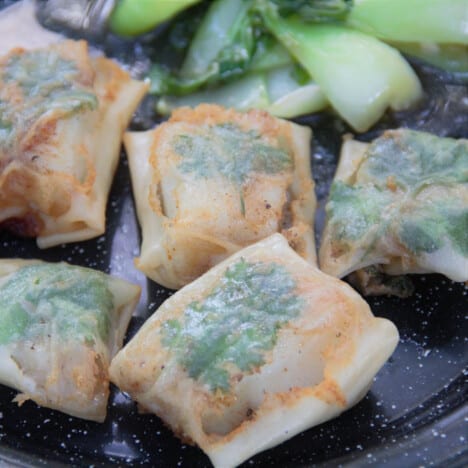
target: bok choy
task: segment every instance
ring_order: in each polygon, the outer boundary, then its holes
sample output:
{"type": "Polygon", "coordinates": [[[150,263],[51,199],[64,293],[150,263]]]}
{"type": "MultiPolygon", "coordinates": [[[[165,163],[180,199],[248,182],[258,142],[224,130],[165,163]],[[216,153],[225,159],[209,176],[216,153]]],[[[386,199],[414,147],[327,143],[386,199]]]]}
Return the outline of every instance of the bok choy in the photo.
{"type": "Polygon", "coordinates": [[[157,111],[162,114],[170,114],[176,107],[186,106],[195,107],[202,103],[216,103],[226,107],[233,107],[243,111],[254,108],[266,110],[277,117],[289,118],[322,110],[328,106],[328,100],[317,84],[310,80],[302,85],[296,75],[294,67],[288,66],[272,69],[267,71],[250,73],[234,81],[225,84],[213,89],[202,90],[186,96],[162,96],[157,105],[157,111]]]}
{"type": "Polygon", "coordinates": [[[193,106],[202,102],[215,102],[240,109],[263,108],[280,117],[292,117],[320,110],[329,105],[357,131],[365,131],[373,125],[387,109],[402,110],[416,103],[423,95],[421,85],[415,73],[397,49],[422,57],[437,65],[456,72],[465,71],[468,15],[466,0],[339,0],[215,0],[210,2],[207,11],[183,52],[184,56],[181,65],[172,69],[156,63],[151,70],[152,92],[159,96],[158,111],[167,114],[175,107],[186,105],[193,106]],[[427,45],[418,44],[422,39],[436,47],[440,53],[427,55],[427,45]],[[451,56],[445,60],[445,51],[451,56]]]}
{"type": "Polygon", "coordinates": [[[277,15],[268,13],[265,17],[267,26],[314,78],[337,112],[354,128],[359,131],[365,131],[380,118],[388,106],[397,110],[407,108],[422,96],[422,90],[418,78],[409,65],[396,50],[372,37],[339,25],[308,25],[296,19],[284,19],[277,15]]]}
{"type": "Polygon", "coordinates": [[[460,44],[468,44],[468,4],[466,0],[354,0],[354,4],[347,18],[347,25],[384,40],[407,42],[426,42],[460,44]]]}
{"type": "Polygon", "coordinates": [[[168,1],[154,0],[119,0],[115,9],[114,9],[110,18],[110,29],[115,33],[122,36],[135,36],[146,32],[152,29],[156,26],[176,15],[180,11],[200,1],[201,0],[172,0],[168,1]]]}

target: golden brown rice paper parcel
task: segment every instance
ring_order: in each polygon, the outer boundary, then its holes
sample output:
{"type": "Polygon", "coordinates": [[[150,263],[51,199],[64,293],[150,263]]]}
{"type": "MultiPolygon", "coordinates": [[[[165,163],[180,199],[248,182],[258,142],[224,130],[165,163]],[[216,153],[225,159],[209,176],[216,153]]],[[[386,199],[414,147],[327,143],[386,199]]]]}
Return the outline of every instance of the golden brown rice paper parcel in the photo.
{"type": "Polygon", "coordinates": [[[14,399],[20,404],[29,399],[40,405],[58,410],[77,417],[101,422],[105,419],[109,392],[109,381],[108,370],[111,359],[120,348],[130,319],[140,295],[140,287],[97,271],[64,263],[49,263],[31,260],[3,259],[0,263],[0,383],[14,388],[22,392],[14,399]]]}
{"type": "Polygon", "coordinates": [[[312,263],[317,261],[312,227],[316,204],[310,165],[310,129],[271,116],[265,112],[256,110],[243,113],[213,105],[201,105],[194,109],[182,108],[175,111],[169,121],[148,132],[126,133],[124,141],[128,156],[138,216],[142,229],[142,243],[140,256],[136,261],[136,266],[153,280],[167,287],[176,289],[188,283],[229,255],[246,246],[276,232],[281,232],[300,255],[312,263]]]}
{"type": "Polygon", "coordinates": [[[29,50],[17,48],[0,58],[0,226],[23,236],[37,237],[37,246],[44,248],[63,243],[79,241],[98,236],[105,231],[105,211],[108,194],[119,158],[122,136],[134,111],[147,89],[147,84],[134,80],[114,62],[104,57],[90,58],[86,42],[68,40],[41,49],[29,50]]]}
{"type": "Polygon", "coordinates": [[[412,282],[404,275],[412,273],[440,273],[455,281],[468,281],[468,140],[437,137],[428,133],[405,129],[389,130],[369,144],[351,140],[344,141],[339,163],[326,207],[326,222],[319,254],[321,270],[340,278],[355,272],[350,278],[365,294],[393,294],[405,297],[412,292],[412,282]]]}
{"type": "Polygon", "coordinates": [[[374,317],[365,301],[347,284],[322,272],[294,252],[281,234],[275,234],[234,254],[167,299],[112,361],[110,369],[111,381],[128,393],[146,410],[157,414],[182,439],[199,445],[218,468],[235,466],[257,453],[274,446],[302,431],[336,416],[359,401],[369,389],[375,375],[392,353],[398,341],[398,331],[389,320],[374,317]]]}

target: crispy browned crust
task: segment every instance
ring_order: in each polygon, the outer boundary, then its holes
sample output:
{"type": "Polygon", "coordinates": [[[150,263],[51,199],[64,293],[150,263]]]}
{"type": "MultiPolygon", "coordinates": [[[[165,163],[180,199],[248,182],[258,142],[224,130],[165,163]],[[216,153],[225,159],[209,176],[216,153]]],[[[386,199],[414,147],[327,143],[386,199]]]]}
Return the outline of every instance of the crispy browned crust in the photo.
{"type": "MultiPolygon", "coordinates": [[[[90,153],[89,147],[83,142],[72,147],[74,157],[81,161],[84,173],[80,179],[74,174],[65,170],[58,170],[52,166],[53,158],[61,158],[61,154],[53,154],[54,149],[59,148],[65,138],[61,128],[71,118],[59,109],[54,109],[41,115],[33,121],[28,122],[21,128],[15,128],[15,138],[13,143],[5,148],[0,147],[0,229],[7,229],[20,236],[33,237],[48,234],[45,219],[56,218],[70,211],[73,196],[77,194],[90,196],[96,179],[96,159],[99,155],[90,153]],[[8,213],[13,210],[11,217],[2,213],[8,213]]],[[[75,83],[84,90],[95,93],[98,100],[98,107],[94,110],[82,110],[91,116],[101,115],[116,98],[124,83],[130,81],[130,76],[111,61],[103,57],[93,59],[89,56],[87,42],[68,40],[48,47],[64,59],[73,61],[78,71],[75,83]],[[103,76],[108,80],[102,87],[103,76]],[[99,87],[95,82],[99,79],[99,87]]],[[[3,83],[2,67],[13,57],[26,53],[24,49],[16,48],[0,59],[0,101],[6,102],[13,111],[24,106],[24,96],[18,83],[3,83]]]]}
{"type": "Polygon", "coordinates": [[[158,150],[163,142],[166,127],[174,123],[180,122],[191,125],[204,125],[208,126],[226,123],[236,123],[242,130],[249,131],[255,128],[264,138],[270,138],[275,142],[280,134],[284,140],[291,140],[291,128],[286,122],[276,118],[265,111],[254,109],[247,112],[240,112],[230,108],[224,108],[218,105],[210,104],[201,104],[195,108],[185,107],[177,108],[168,120],[160,125],[155,130],[151,148],[150,163],[156,170],[157,166],[158,150]]]}
{"type": "Polygon", "coordinates": [[[283,134],[288,131],[288,126],[281,120],[274,117],[267,112],[262,110],[253,109],[246,112],[240,112],[230,108],[224,108],[220,106],[212,104],[201,104],[195,108],[183,107],[177,109],[173,112],[171,118],[166,122],[183,122],[196,125],[198,124],[213,125],[228,122],[234,122],[247,131],[252,129],[252,122],[255,122],[256,127],[263,136],[268,136],[276,139],[279,133],[283,134]]]}
{"type": "MultiPolygon", "coordinates": [[[[298,253],[310,262],[315,262],[315,250],[312,231],[312,214],[315,210],[315,199],[308,155],[310,132],[290,122],[276,118],[264,111],[256,110],[241,112],[216,105],[203,104],[193,108],[185,107],[175,110],[170,119],[156,127],[151,133],[145,136],[147,157],[144,163],[148,165],[147,181],[138,204],[148,206],[162,226],[162,237],[160,241],[161,261],[145,259],[145,252],[135,264],[157,282],[172,288],[177,288],[189,282],[235,251],[275,232],[283,234],[298,253]],[[188,219],[178,201],[186,202],[175,193],[170,203],[174,208],[174,213],[167,212],[163,192],[167,187],[165,177],[167,167],[177,163],[181,157],[171,143],[173,137],[183,133],[192,134],[223,124],[233,124],[246,133],[254,132],[267,144],[288,152],[294,162],[294,166],[276,174],[265,174],[253,171],[235,194],[231,186],[215,200],[222,208],[232,222],[228,227],[216,223],[213,208],[209,203],[197,205],[196,223],[188,219]],[[277,194],[269,199],[271,187],[277,189],[277,194]],[[243,213],[239,208],[239,198],[242,199],[243,213]]],[[[129,140],[139,139],[138,134],[129,134],[129,140]]],[[[129,157],[132,162],[138,157],[133,153],[129,157]]]]}

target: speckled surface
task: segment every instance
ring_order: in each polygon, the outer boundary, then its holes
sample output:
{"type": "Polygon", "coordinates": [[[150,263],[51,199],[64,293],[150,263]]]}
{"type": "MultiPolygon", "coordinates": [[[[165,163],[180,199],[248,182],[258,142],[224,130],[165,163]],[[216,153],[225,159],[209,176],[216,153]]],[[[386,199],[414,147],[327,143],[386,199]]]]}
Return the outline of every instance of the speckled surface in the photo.
{"type": "MultiPolygon", "coordinates": [[[[424,466],[468,466],[468,409],[467,405],[468,323],[467,289],[440,276],[432,275],[415,277],[416,293],[411,299],[374,298],[369,301],[374,314],[392,319],[402,335],[397,350],[375,379],[369,394],[356,406],[338,418],[311,429],[275,448],[251,458],[245,465],[256,467],[281,466],[424,466]]],[[[156,416],[138,414],[135,403],[113,387],[106,421],[102,424],[84,421],[27,402],[20,408],[11,402],[16,392],[0,385],[0,463],[43,466],[84,465],[102,466],[121,465],[172,467],[209,467],[209,460],[199,449],[180,443],[156,416]]],[[[40,251],[33,240],[17,239],[6,233],[0,233],[0,256],[62,260],[91,267],[125,278],[142,286],[142,296],[130,326],[128,336],[132,336],[145,320],[168,295],[169,291],[148,280],[133,267],[133,257],[139,253],[139,231],[136,221],[127,165],[123,154],[108,203],[106,234],[91,241],[40,251]]],[[[435,73],[430,68],[418,67],[429,96],[416,112],[388,116],[368,134],[359,137],[365,140],[373,138],[383,129],[404,125],[454,137],[468,137],[468,93],[466,85],[450,76],[435,73]]],[[[323,223],[323,207],[336,163],[342,133],[349,131],[341,122],[327,114],[297,120],[312,127],[315,135],[312,158],[319,208],[316,224],[319,232],[323,223]]],[[[134,121],[134,127],[145,128],[154,121],[148,103],[134,121]]],[[[12,2],[0,0],[0,7],[12,2]]]]}

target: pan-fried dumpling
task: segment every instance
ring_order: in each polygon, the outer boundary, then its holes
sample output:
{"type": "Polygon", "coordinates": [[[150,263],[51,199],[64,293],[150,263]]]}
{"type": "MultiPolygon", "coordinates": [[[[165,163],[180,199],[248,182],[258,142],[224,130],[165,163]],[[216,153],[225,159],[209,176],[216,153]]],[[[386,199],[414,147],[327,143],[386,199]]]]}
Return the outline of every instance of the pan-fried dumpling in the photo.
{"type": "Polygon", "coordinates": [[[21,235],[37,237],[39,247],[44,248],[63,243],[88,239],[102,234],[105,229],[105,211],[108,194],[119,156],[122,135],[134,110],[147,89],[147,85],[134,80],[115,63],[103,57],[90,58],[85,41],[65,41],[47,48],[34,50],[14,49],[0,59],[0,226],[21,235]]]}
{"type": "Polygon", "coordinates": [[[141,255],[135,265],[149,277],[166,287],[178,288],[191,281],[227,256],[248,245],[277,232],[281,232],[300,255],[315,264],[316,258],[312,226],[315,209],[315,197],[310,166],[310,129],[276,118],[262,111],[239,112],[212,105],[201,105],[194,109],[182,108],[174,112],[170,120],[151,131],[126,134],[124,140],[129,159],[133,187],[142,233],[141,255]]]}
{"type": "Polygon", "coordinates": [[[140,294],[139,287],[97,271],[61,263],[5,259],[0,261],[0,383],[14,388],[22,392],[15,399],[20,404],[29,398],[40,405],[59,410],[77,417],[98,421],[104,421],[109,391],[108,367],[111,359],[121,346],[126,329],[140,294]]]}
{"type": "Polygon", "coordinates": [[[344,143],[340,161],[326,208],[327,219],[319,255],[321,270],[340,278],[356,271],[351,280],[366,293],[380,294],[387,293],[405,296],[411,292],[411,286],[405,277],[393,277],[387,275],[402,275],[412,273],[440,273],[455,281],[468,281],[468,141],[437,137],[427,133],[404,129],[387,132],[369,144],[349,140],[344,143]]]}
{"type": "Polygon", "coordinates": [[[308,428],[338,415],[361,399],[369,388],[376,373],[392,353],[398,341],[398,333],[391,321],[373,316],[368,306],[349,285],[325,274],[296,254],[281,234],[275,234],[236,253],[169,298],[112,361],[110,369],[111,381],[130,394],[143,408],[160,416],[181,438],[198,444],[208,455],[215,466],[230,467],[238,464],[255,454],[279,443],[308,428]]]}

